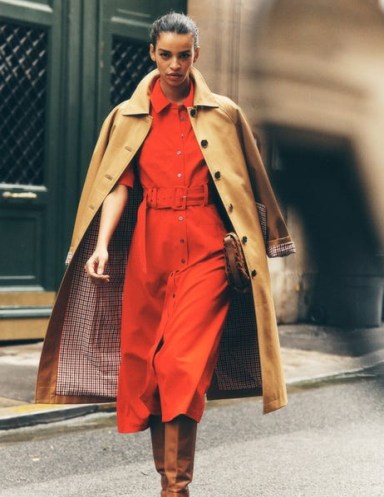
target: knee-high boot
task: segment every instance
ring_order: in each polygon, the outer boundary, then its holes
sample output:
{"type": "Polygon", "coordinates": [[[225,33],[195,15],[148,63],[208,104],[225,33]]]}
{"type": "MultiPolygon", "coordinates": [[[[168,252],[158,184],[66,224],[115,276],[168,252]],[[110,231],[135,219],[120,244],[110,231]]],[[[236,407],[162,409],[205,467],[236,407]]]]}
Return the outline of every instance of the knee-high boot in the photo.
{"type": "Polygon", "coordinates": [[[186,416],[182,415],[169,422],[165,423],[165,463],[164,465],[167,482],[167,489],[163,496],[165,497],[185,496],[189,496],[188,484],[192,481],[193,473],[195,451],[197,427],[197,422],[186,416]]]}
{"type": "Polygon", "coordinates": [[[156,471],[160,474],[161,478],[161,497],[166,497],[167,482],[167,478],[165,474],[165,470],[164,466],[165,460],[165,425],[162,421],[160,416],[151,416],[149,422],[151,437],[153,455],[156,471]]]}

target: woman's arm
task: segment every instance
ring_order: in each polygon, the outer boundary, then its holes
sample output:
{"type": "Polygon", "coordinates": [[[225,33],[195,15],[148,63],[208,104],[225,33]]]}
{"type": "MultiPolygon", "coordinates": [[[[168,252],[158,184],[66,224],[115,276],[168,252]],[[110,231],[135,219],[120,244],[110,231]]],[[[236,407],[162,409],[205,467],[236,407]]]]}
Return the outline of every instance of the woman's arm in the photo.
{"type": "Polygon", "coordinates": [[[85,265],[85,270],[93,282],[97,284],[100,283],[109,282],[110,276],[104,273],[105,267],[109,257],[108,250],[108,246],[114,232],[121,217],[128,200],[128,188],[123,185],[118,185],[105,199],[103,203],[101,215],[100,224],[97,242],[95,250],[85,265]]]}

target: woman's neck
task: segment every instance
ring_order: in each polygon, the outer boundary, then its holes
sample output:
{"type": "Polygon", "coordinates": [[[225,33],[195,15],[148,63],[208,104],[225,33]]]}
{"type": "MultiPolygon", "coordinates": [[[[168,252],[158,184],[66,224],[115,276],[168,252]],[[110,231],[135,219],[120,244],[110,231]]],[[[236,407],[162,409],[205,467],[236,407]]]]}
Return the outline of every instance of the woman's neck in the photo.
{"type": "Polygon", "coordinates": [[[181,104],[187,97],[189,93],[190,89],[190,79],[187,79],[183,84],[177,87],[173,87],[167,84],[160,80],[160,85],[162,90],[164,94],[167,98],[169,100],[173,103],[181,104]]]}

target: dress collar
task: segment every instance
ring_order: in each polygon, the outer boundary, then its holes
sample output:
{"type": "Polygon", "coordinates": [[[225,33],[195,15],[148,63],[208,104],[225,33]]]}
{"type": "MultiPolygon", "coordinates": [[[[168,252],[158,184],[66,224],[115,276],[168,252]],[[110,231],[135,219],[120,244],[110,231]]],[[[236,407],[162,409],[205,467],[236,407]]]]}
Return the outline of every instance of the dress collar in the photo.
{"type": "MultiPolygon", "coordinates": [[[[150,94],[156,80],[159,76],[159,71],[156,69],[150,73],[141,81],[130,99],[120,104],[121,112],[124,115],[149,115],[150,111],[150,94]]],[[[202,75],[196,68],[192,67],[191,70],[191,77],[195,84],[193,105],[196,107],[205,107],[216,108],[220,106],[214,94],[209,89],[202,75]]]]}
{"type": "MultiPolygon", "coordinates": [[[[150,99],[152,106],[156,113],[159,113],[165,109],[168,105],[174,105],[164,94],[161,88],[159,77],[155,83],[152,90],[151,94],[150,99]]],[[[193,106],[194,94],[194,84],[191,78],[190,89],[188,95],[182,103],[185,107],[189,107],[193,106]]]]}

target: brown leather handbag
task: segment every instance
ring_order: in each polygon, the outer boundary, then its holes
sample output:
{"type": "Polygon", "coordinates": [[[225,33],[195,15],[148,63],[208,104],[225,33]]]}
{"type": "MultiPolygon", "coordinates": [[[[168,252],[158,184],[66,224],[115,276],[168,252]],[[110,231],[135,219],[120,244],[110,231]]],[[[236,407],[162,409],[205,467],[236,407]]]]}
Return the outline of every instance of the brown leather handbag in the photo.
{"type": "Polygon", "coordinates": [[[238,292],[245,293],[250,290],[250,278],[245,260],[244,254],[240,240],[236,233],[230,232],[225,235],[224,242],[225,268],[229,285],[232,288],[238,292]]]}

